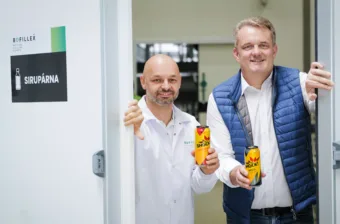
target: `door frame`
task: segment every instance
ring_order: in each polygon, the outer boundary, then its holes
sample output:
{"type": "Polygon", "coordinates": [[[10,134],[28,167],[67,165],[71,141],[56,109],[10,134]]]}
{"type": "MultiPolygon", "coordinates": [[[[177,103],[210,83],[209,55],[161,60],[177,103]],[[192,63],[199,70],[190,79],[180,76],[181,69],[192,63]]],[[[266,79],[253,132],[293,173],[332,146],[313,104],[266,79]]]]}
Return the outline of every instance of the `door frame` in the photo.
{"type": "MultiPolygon", "coordinates": [[[[336,86],[333,90],[329,92],[324,90],[318,90],[318,99],[316,103],[316,110],[317,126],[316,130],[317,164],[317,178],[318,184],[317,193],[318,191],[317,200],[318,204],[317,208],[317,217],[318,223],[339,223],[340,220],[336,220],[336,175],[336,171],[333,167],[333,143],[336,139],[336,134],[340,129],[336,132],[336,126],[334,125],[336,120],[335,112],[337,107],[335,100],[336,88],[340,88],[336,86]]],[[[336,65],[336,58],[340,53],[340,48],[335,43],[335,38],[340,32],[340,15],[336,13],[340,8],[340,4],[335,2],[338,0],[325,0],[321,1],[315,0],[315,43],[316,61],[318,61],[325,65],[325,69],[331,72],[333,82],[339,76],[336,72],[340,69],[339,65],[336,65]]]]}
{"type": "Polygon", "coordinates": [[[101,15],[102,53],[102,76],[103,122],[103,141],[105,157],[105,168],[104,207],[105,208],[104,215],[106,224],[116,223],[127,224],[135,224],[135,172],[134,145],[133,126],[125,127],[123,120],[125,111],[127,110],[128,104],[133,98],[133,61],[132,20],[132,0],[100,0],[101,8],[100,17],[101,15]]]}

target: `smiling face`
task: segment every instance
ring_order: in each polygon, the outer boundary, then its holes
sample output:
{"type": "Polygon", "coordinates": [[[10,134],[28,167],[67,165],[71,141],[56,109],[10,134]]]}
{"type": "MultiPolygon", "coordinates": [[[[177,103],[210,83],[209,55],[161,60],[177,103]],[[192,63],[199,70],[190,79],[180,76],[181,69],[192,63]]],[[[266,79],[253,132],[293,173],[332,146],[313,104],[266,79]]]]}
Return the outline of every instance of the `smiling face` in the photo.
{"type": "Polygon", "coordinates": [[[176,62],[169,57],[165,55],[156,55],[149,59],[145,65],[144,71],[141,77],[141,83],[142,87],[146,90],[146,95],[148,102],[156,104],[160,106],[170,105],[175,101],[178,96],[181,83],[181,76],[176,62]]]}
{"type": "Polygon", "coordinates": [[[237,33],[236,38],[237,40],[236,45],[233,51],[233,54],[235,58],[240,65],[243,73],[249,75],[249,74],[254,75],[258,74],[263,75],[269,75],[273,68],[274,62],[277,52],[277,45],[274,43],[271,31],[264,27],[246,25],[241,28],[237,33]]]}

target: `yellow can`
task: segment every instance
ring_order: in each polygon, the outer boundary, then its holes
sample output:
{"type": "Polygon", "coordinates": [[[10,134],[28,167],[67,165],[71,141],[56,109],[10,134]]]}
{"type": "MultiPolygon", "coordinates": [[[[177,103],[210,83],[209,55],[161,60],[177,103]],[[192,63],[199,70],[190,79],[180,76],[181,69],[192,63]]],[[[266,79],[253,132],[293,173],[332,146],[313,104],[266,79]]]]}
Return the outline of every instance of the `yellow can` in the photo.
{"type": "Polygon", "coordinates": [[[256,146],[248,146],[245,150],[244,157],[246,170],[248,171],[248,178],[250,181],[250,186],[259,186],[262,184],[261,171],[260,151],[258,147],[256,146]]]}
{"type": "Polygon", "coordinates": [[[200,166],[205,166],[206,164],[206,158],[208,154],[208,151],[210,147],[210,130],[208,126],[197,126],[195,132],[195,156],[196,164],[200,166]]]}

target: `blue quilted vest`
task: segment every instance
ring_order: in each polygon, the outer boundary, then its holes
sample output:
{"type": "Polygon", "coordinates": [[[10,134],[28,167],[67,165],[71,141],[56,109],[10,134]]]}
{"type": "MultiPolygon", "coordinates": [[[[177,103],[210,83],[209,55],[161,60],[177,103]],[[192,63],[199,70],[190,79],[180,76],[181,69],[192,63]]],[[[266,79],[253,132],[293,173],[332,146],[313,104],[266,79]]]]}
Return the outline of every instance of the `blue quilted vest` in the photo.
{"type": "MultiPolygon", "coordinates": [[[[295,69],[278,66],[274,66],[273,73],[273,89],[272,100],[273,122],[281,158],[285,175],[291,194],[293,201],[293,209],[297,212],[316,202],[316,193],[315,172],[313,168],[311,142],[311,131],[310,116],[304,104],[303,97],[300,84],[299,71],[295,69]]],[[[245,128],[236,106],[241,94],[241,73],[240,72],[218,86],[213,91],[213,95],[219,110],[226,125],[230,133],[232,145],[235,152],[235,158],[242,164],[244,164],[244,150],[247,145],[248,132],[245,128]]],[[[237,223],[250,223],[250,211],[254,195],[254,187],[251,191],[241,188],[231,188],[224,184],[223,199],[223,207],[225,212],[237,223]]]]}

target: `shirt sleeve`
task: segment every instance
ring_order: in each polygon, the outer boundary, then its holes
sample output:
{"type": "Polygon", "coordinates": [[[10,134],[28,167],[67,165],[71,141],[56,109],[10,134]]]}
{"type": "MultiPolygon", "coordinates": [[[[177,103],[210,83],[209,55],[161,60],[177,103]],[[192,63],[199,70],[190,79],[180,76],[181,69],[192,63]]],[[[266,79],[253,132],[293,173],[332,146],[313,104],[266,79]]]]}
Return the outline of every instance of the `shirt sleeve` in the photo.
{"type": "MultiPolygon", "coordinates": [[[[215,174],[213,174],[207,175],[203,173],[199,166],[195,165],[194,166],[192,172],[192,177],[191,186],[193,190],[196,194],[200,194],[209,192],[212,190],[216,183],[218,179],[215,174]]],[[[194,120],[195,126],[200,126],[200,124],[195,118],[194,120]]]]}
{"type": "Polygon", "coordinates": [[[218,153],[219,161],[220,161],[220,165],[219,169],[215,172],[218,179],[230,187],[234,188],[239,186],[233,185],[230,180],[230,172],[237,166],[242,164],[235,159],[235,154],[232,146],[230,134],[228,129],[224,122],[220,113],[218,109],[214,98],[212,94],[210,94],[208,102],[207,115],[207,124],[210,128],[211,134],[211,147],[215,149],[218,153]]]}
{"type": "Polygon", "coordinates": [[[315,110],[315,100],[313,101],[309,100],[306,89],[305,84],[306,86],[307,73],[303,72],[300,72],[300,82],[303,98],[305,106],[310,113],[314,112],[315,110]]]}
{"type": "Polygon", "coordinates": [[[218,179],[215,173],[208,175],[204,174],[200,168],[199,166],[195,165],[193,169],[192,175],[192,179],[191,186],[193,190],[196,194],[200,194],[210,192],[213,188],[215,185],[218,179]]]}

